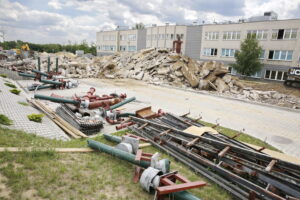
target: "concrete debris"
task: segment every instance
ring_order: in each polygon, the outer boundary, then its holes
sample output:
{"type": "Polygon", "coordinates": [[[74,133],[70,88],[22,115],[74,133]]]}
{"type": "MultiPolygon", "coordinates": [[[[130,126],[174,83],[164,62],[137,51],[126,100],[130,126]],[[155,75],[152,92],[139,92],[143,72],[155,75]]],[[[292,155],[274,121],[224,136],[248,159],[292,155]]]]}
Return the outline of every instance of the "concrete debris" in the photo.
{"type": "MultiPolygon", "coordinates": [[[[47,56],[59,57],[59,71],[64,76],[71,78],[103,78],[114,79],[125,78],[141,80],[157,85],[169,85],[186,89],[191,88],[198,90],[207,90],[208,92],[240,99],[280,105],[288,107],[300,107],[299,99],[293,96],[283,94],[272,91],[268,92],[258,91],[248,87],[245,87],[238,77],[230,75],[227,66],[220,62],[212,61],[197,61],[185,56],[180,55],[164,49],[163,50],[152,48],[133,53],[118,53],[107,56],[97,57],[77,56],[71,53],[61,52],[54,54],[40,53],[41,61],[41,71],[47,71],[47,56]]],[[[14,60],[8,58],[0,61],[0,67],[3,67],[23,71],[30,71],[35,68],[37,63],[36,59],[14,60]]],[[[53,67],[55,60],[53,57],[51,60],[53,67]]]]}

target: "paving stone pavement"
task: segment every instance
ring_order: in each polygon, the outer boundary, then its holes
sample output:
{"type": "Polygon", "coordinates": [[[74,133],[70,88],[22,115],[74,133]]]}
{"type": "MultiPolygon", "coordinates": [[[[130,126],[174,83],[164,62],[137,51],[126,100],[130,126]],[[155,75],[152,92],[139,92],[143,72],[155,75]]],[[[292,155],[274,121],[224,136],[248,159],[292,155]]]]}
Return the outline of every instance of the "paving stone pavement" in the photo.
{"type": "Polygon", "coordinates": [[[30,106],[25,106],[18,103],[19,102],[26,102],[26,97],[24,91],[21,92],[20,95],[15,95],[8,90],[13,89],[3,84],[6,82],[3,80],[8,80],[13,83],[17,86],[17,85],[14,81],[7,79],[0,78],[0,113],[5,115],[9,117],[13,121],[13,125],[6,127],[10,128],[20,130],[40,136],[52,139],[63,140],[70,140],[70,138],[52,121],[46,116],[43,119],[41,123],[30,121],[26,116],[33,113],[40,113],[38,110],[30,106]]]}

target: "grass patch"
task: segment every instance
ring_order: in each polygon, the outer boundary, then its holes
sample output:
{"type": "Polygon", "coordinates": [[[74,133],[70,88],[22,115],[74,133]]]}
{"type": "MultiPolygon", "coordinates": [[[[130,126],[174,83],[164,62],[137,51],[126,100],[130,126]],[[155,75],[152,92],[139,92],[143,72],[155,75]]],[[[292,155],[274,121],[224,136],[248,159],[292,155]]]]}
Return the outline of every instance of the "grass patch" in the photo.
{"type": "Polygon", "coordinates": [[[12,125],[13,123],[13,121],[9,119],[6,115],[0,114],[0,124],[5,125],[12,125]]]}
{"type": "Polygon", "coordinates": [[[29,106],[30,105],[26,102],[23,102],[19,101],[18,104],[25,106],[29,106]]]}
{"type": "Polygon", "coordinates": [[[17,88],[16,85],[12,84],[14,83],[7,82],[3,84],[7,85],[6,86],[13,88],[17,88]]]}
{"type": "MultiPolygon", "coordinates": [[[[215,128],[218,132],[225,135],[229,137],[236,136],[234,135],[240,134],[239,136],[235,138],[237,141],[244,142],[258,146],[262,147],[279,152],[281,152],[281,151],[269,144],[261,140],[251,136],[247,134],[242,133],[239,131],[238,131],[220,126],[219,126],[215,128]]],[[[203,124],[206,126],[212,127],[216,125],[214,124],[203,121],[199,121],[199,123],[203,124]]]]}
{"type": "Polygon", "coordinates": [[[21,90],[19,90],[15,88],[13,89],[11,89],[10,92],[14,94],[19,95],[19,92],[20,94],[21,90]]]}
{"type": "MultiPolygon", "coordinates": [[[[58,147],[62,148],[79,147],[87,147],[86,139],[74,139],[70,141],[61,141],[39,137],[33,134],[28,134],[22,131],[8,129],[0,126],[0,147],[34,147],[36,150],[32,152],[14,153],[4,152],[0,153],[0,174],[7,178],[6,184],[12,191],[10,195],[10,199],[24,199],[23,194],[30,190],[36,191],[30,199],[102,199],[119,200],[123,199],[140,200],[152,200],[153,196],[146,193],[139,185],[132,182],[132,178],[134,169],[133,165],[105,153],[98,152],[92,153],[56,153],[50,149],[58,147]],[[41,146],[50,150],[43,152],[38,150],[41,146]]],[[[183,175],[192,181],[202,180],[208,182],[209,186],[190,190],[190,192],[196,196],[206,200],[213,200],[217,199],[228,200],[233,198],[228,193],[215,184],[196,174],[186,166],[165,153],[151,146],[142,149],[146,152],[150,153],[161,152],[161,158],[168,158],[171,162],[171,170],[177,170],[183,175]]],[[[222,131],[224,135],[232,136],[239,132],[219,126],[218,131],[222,131]]],[[[103,136],[95,136],[94,140],[110,145],[115,146],[116,144],[109,141],[105,140],[103,136]]],[[[129,131],[123,130],[113,134],[121,136],[129,131]]],[[[242,135],[237,139],[242,140],[248,140],[245,134],[242,135]]],[[[249,143],[257,142],[251,136],[249,143]]],[[[213,125],[207,123],[205,125],[213,125]]]]}
{"type": "Polygon", "coordinates": [[[0,77],[7,78],[7,75],[5,74],[0,74],[0,77]]]}
{"type": "Polygon", "coordinates": [[[42,122],[42,120],[44,116],[44,114],[36,114],[35,113],[27,115],[28,119],[31,121],[38,122],[38,123],[42,122]]]}

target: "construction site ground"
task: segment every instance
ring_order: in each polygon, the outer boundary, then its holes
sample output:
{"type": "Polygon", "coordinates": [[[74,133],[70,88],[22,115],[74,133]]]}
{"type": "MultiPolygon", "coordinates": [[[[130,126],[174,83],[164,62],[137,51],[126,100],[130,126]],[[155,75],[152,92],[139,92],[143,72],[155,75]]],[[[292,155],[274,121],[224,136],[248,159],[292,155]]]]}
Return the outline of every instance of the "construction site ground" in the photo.
{"type": "MultiPolygon", "coordinates": [[[[272,106],[254,103],[211,95],[204,92],[196,92],[192,90],[186,90],[160,86],[151,85],[144,82],[130,79],[80,79],[80,83],[79,87],[68,90],[42,90],[37,92],[40,94],[49,95],[53,93],[64,96],[72,96],[75,94],[82,95],[91,87],[95,87],[98,95],[114,93],[126,93],[128,97],[136,96],[137,100],[127,105],[123,108],[125,112],[131,112],[150,105],[155,112],[160,108],[164,110],[178,115],[190,112],[190,116],[196,118],[201,116],[203,121],[214,123],[219,123],[221,126],[230,128],[234,130],[242,131],[261,140],[265,141],[285,153],[293,156],[300,157],[300,149],[299,151],[300,139],[299,133],[300,125],[299,111],[272,106]]],[[[115,126],[105,126],[101,133],[110,133],[115,131],[115,126]]],[[[25,87],[33,82],[32,81],[24,80],[18,82],[25,87]]],[[[27,94],[32,97],[34,92],[27,94]]]]}
{"type": "Polygon", "coordinates": [[[251,87],[256,90],[267,91],[276,91],[283,94],[289,95],[293,95],[300,98],[300,89],[298,88],[294,88],[285,86],[283,83],[284,82],[272,81],[262,81],[248,80],[244,80],[240,79],[241,82],[247,87],[251,87]]]}

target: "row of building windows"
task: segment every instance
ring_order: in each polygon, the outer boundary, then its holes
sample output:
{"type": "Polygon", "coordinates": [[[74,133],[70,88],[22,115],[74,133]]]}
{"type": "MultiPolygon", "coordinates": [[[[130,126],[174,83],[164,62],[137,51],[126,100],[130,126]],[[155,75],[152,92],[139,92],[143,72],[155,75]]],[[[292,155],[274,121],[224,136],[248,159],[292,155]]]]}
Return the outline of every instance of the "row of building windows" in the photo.
{"type": "MultiPolygon", "coordinates": [[[[292,60],[293,55],[293,51],[285,50],[269,50],[269,52],[268,59],[271,60],[290,61],[292,60]]],[[[216,48],[204,48],[203,51],[202,55],[207,56],[217,56],[218,54],[218,49],[216,48]]],[[[221,55],[223,57],[234,57],[236,50],[237,49],[228,49],[222,48],[221,55]]],[[[265,57],[265,50],[262,50],[262,51],[259,58],[262,59],[266,58],[265,57]]]]}
{"type": "MultiPolygon", "coordinates": [[[[296,39],[297,37],[297,33],[298,29],[273,29],[272,32],[272,40],[287,40],[296,39]]],[[[268,34],[268,30],[248,30],[247,33],[247,37],[254,37],[259,40],[267,40],[268,34]]],[[[225,31],[227,32],[223,32],[223,40],[240,40],[241,36],[241,32],[239,31],[225,31]]],[[[205,40],[218,40],[219,38],[219,32],[205,32],[205,40]]]]}
{"type": "Polygon", "coordinates": [[[176,40],[178,36],[179,38],[180,36],[181,41],[184,37],[184,34],[176,34],[176,36],[175,38],[175,34],[148,34],[147,36],[147,40],[176,40]]]}
{"type": "Polygon", "coordinates": [[[116,35],[103,35],[103,41],[115,41],[116,39],[116,35]]]}
{"type": "Polygon", "coordinates": [[[123,41],[128,41],[126,40],[131,41],[135,41],[136,39],[136,34],[131,34],[125,35],[127,34],[121,34],[120,36],[120,40],[123,41]]]}
{"type": "Polygon", "coordinates": [[[266,79],[275,80],[286,80],[287,78],[287,72],[280,71],[276,70],[267,70],[266,69],[265,74],[264,78],[266,79]]]}
{"type": "MultiPolygon", "coordinates": [[[[99,52],[100,50],[105,51],[116,51],[116,46],[114,45],[102,45],[98,46],[98,48],[99,52]]],[[[119,51],[128,51],[133,52],[137,50],[136,46],[132,46],[120,45],[119,47],[119,51]]]]}

